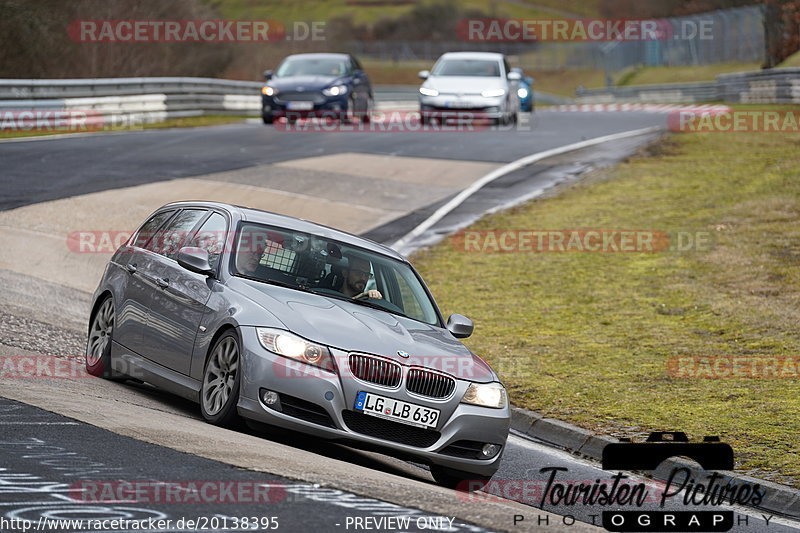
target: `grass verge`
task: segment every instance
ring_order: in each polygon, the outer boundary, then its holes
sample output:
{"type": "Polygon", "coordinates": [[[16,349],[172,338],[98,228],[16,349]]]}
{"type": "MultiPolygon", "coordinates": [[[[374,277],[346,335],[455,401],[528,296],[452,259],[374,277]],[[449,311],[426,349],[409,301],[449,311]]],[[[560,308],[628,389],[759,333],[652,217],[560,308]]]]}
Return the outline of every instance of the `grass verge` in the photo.
{"type": "Polygon", "coordinates": [[[252,117],[239,116],[217,115],[205,115],[197,117],[174,118],[161,122],[141,125],[136,127],[118,127],[102,130],[90,130],[81,131],[59,130],[4,130],[0,131],[0,139],[9,138],[29,137],[54,135],[74,133],[81,133],[97,131],[135,131],[143,129],[154,129],[184,127],[200,127],[229,124],[239,122],[252,117]]]}
{"type": "MultiPolygon", "coordinates": [[[[283,0],[261,0],[257,3],[250,0],[220,0],[217,4],[224,17],[235,19],[270,19],[284,22],[295,21],[326,21],[337,16],[352,16],[355,23],[374,23],[379,20],[395,18],[411,11],[418,2],[414,0],[296,0],[290,3],[283,0]]],[[[544,0],[540,2],[525,2],[517,0],[458,0],[453,3],[463,9],[477,9],[492,17],[527,18],[571,18],[579,15],[590,16],[597,13],[598,9],[596,0],[585,2],[578,0],[570,0],[566,3],[559,0],[544,0]]],[[[442,3],[434,0],[425,0],[425,3],[442,3]]]]}
{"type": "Polygon", "coordinates": [[[596,172],[580,185],[481,220],[470,230],[560,229],[587,228],[709,232],[713,245],[708,249],[684,252],[632,253],[465,253],[449,240],[415,255],[414,261],[439,301],[447,302],[447,312],[462,312],[475,320],[477,334],[466,343],[496,367],[507,384],[513,404],[615,436],[640,436],[654,430],[682,430],[694,438],[718,434],[735,448],[736,470],[796,486],[800,485],[800,418],[800,379],[756,379],[745,377],[714,379],[672,377],[666,370],[670,358],[699,356],[794,357],[800,356],[800,139],[800,134],[741,133],[673,135],[644,153],[612,169],[596,172]]]}
{"type": "Polygon", "coordinates": [[[626,76],[623,84],[618,80],[617,85],[640,85],[674,83],[684,83],[706,81],[713,81],[719,74],[748,71],[756,71],[760,69],[760,64],[756,62],[742,62],[738,63],[724,63],[708,65],[687,66],[651,67],[636,69],[630,76],[626,76]]]}

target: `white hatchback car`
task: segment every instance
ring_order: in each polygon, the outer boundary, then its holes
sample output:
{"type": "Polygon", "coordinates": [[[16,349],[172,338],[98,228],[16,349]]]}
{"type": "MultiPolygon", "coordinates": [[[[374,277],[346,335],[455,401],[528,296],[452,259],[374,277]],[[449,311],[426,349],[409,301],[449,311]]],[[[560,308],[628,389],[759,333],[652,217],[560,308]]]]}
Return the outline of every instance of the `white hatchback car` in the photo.
{"type": "Polygon", "coordinates": [[[435,117],[446,117],[455,112],[476,113],[477,116],[506,124],[516,120],[519,107],[517,92],[518,84],[521,77],[519,73],[511,71],[507,59],[503,54],[482,52],[453,52],[443,54],[437,61],[431,71],[421,71],[418,76],[425,80],[420,89],[420,113],[423,124],[435,117]]]}

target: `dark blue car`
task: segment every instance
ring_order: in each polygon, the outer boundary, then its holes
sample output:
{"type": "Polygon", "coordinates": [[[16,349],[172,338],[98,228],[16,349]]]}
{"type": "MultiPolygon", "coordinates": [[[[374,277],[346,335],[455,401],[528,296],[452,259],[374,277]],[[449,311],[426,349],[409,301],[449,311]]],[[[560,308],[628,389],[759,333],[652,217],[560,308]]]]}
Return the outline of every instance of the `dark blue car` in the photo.
{"type": "Polygon", "coordinates": [[[277,118],[286,117],[290,122],[302,117],[329,117],[350,121],[361,120],[365,122],[369,120],[373,104],[373,93],[370,81],[356,58],[348,54],[320,53],[291,55],[287,57],[274,72],[270,70],[264,72],[266,84],[262,89],[262,116],[264,124],[272,124],[277,118]]]}

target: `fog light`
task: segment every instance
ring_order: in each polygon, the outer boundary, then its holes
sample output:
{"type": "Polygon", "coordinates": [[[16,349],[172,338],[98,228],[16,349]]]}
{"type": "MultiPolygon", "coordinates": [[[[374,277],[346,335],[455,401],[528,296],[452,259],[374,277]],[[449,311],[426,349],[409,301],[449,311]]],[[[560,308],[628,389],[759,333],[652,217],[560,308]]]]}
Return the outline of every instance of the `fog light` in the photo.
{"type": "Polygon", "coordinates": [[[277,393],[273,391],[265,390],[262,393],[262,400],[264,404],[269,405],[273,405],[278,402],[279,397],[277,393]]]}
{"type": "Polygon", "coordinates": [[[482,448],[481,452],[484,457],[489,458],[493,457],[500,451],[500,446],[495,444],[485,444],[482,448]]]}

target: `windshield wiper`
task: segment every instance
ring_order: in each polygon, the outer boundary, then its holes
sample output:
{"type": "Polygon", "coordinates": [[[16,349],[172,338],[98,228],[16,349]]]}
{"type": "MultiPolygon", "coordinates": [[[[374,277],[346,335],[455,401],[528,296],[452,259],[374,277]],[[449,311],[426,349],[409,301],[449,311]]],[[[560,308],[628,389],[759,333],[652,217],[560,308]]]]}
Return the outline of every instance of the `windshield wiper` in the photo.
{"type": "Polygon", "coordinates": [[[349,298],[344,298],[353,303],[369,307],[397,315],[407,318],[411,318],[405,314],[399,311],[394,310],[383,306],[379,304],[365,300],[349,298]]]}
{"type": "Polygon", "coordinates": [[[327,297],[331,297],[337,299],[354,303],[404,317],[409,318],[406,314],[367,300],[355,299],[342,295],[341,296],[332,294],[319,292],[307,287],[293,284],[286,282],[273,279],[264,279],[238,274],[242,277],[256,281],[282,287],[327,297]]]}
{"type": "Polygon", "coordinates": [[[241,274],[238,275],[247,279],[259,282],[282,287],[296,290],[306,292],[317,294],[316,292],[306,287],[286,282],[273,279],[267,279],[254,277],[241,274]]]}

